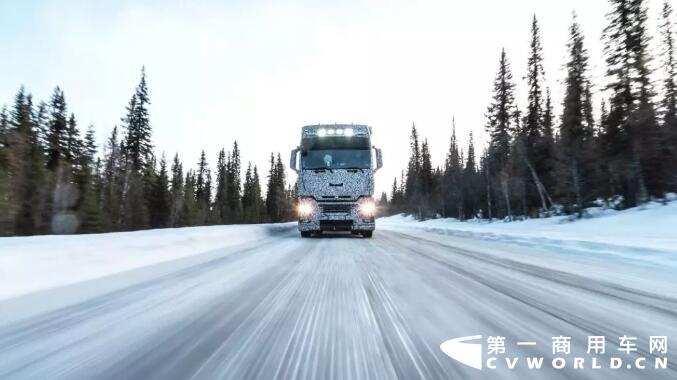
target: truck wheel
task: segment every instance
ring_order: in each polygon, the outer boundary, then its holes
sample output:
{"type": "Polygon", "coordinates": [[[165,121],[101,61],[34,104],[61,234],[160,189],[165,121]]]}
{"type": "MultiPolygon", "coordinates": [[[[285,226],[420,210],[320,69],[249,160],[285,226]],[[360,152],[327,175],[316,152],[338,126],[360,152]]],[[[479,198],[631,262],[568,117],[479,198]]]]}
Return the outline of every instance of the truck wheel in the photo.
{"type": "Polygon", "coordinates": [[[373,232],[374,231],[369,230],[368,231],[364,231],[361,233],[364,238],[372,238],[373,232]]]}
{"type": "Polygon", "coordinates": [[[312,232],[310,231],[301,231],[301,237],[303,238],[307,238],[311,237],[312,232]]]}

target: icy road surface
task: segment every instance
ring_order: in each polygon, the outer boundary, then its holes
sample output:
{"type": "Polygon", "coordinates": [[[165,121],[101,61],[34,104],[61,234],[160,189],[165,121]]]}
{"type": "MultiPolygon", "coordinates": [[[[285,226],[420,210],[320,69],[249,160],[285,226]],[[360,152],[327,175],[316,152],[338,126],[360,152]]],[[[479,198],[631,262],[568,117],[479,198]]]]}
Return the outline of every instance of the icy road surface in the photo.
{"type": "Polygon", "coordinates": [[[677,279],[674,254],[660,251],[632,252],[596,245],[519,244],[448,235],[403,227],[379,227],[372,240],[344,236],[302,240],[292,225],[248,242],[225,245],[202,254],[180,258],[76,284],[62,286],[0,301],[0,379],[457,379],[676,379],[677,375],[677,279]],[[446,356],[438,347],[446,339],[482,334],[486,359],[487,336],[506,336],[505,356],[520,358],[516,368],[509,370],[500,354],[496,369],[475,370],[446,356]],[[669,336],[668,368],[655,370],[648,340],[651,335],[669,336]],[[552,337],[571,337],[571,351],[564,370],[552,370],[552,337]],[[591,356],[587,354],[587,336],[606,336],[606,355],[598,355],[602,369],[591,369],[591,356]],[[637,337],[637,352],[628,354],[618,351],[619,336],[637,337]],[[529,357],[545,357],[543,370],[528,370],[524,361],[529,357]],[[646,357],[646,370],[625,368],[639,356],[646,357]],[[611,355],[623,359],[623,369],[608,370],[611,355]],[[585,358],[584,369],[573,369],[573,357],[585,358]],[[534,346],[517,346],[516,341],[532,341],[534,346]]]}

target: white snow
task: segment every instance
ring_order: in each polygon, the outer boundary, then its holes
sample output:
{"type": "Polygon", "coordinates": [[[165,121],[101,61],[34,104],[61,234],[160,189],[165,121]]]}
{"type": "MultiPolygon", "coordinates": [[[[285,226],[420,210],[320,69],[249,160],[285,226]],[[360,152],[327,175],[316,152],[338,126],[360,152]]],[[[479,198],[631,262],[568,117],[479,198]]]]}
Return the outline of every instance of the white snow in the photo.
{"type": "Polygon", "coordinates": [[[497,221],[490,222],[473,220],[464,222],[454,219],[435,219],[418,222],[411,216],[399,215],[378,219],[378,227],[395,228],[420,228],[434,232],[509,242],[517,242],[524,240],[542,239],[586,243],[596,243],[624,247],[677,252],[677,201],[665,204],[651,203],[644,206],[620,211],[599,208],[587,209],[591,217],[578,220],[565,216],[509,222],[497,221]]]}
{"type": "Polygon", "coordinates": [[[150,230],[142,231],[84,235],[61,235],[0,238],[0,300],[10,298],[45,289],[89,280],[133,269],[202,253],[217,249],[255,241],[269,236],[270,230],[278,227],[270,225],[233,225],[150,230]]]}

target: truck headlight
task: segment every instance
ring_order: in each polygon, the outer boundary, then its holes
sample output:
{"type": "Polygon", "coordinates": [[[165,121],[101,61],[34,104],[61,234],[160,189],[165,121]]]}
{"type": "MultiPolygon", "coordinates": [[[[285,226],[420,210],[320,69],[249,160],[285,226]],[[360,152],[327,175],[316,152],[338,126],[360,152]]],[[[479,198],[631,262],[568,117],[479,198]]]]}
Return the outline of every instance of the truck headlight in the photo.
{"type": "Polygon", "coordinates": [[[297,211],[299,218],[304,219],[306,219],[313,215],[315,211],[315,201],[314,201],[310,199],[302,199],[304,200],[300,200],[297,206],[297,211]]]}
{"type": "Polygon", "coordinates": [[[369,198],[362,198],[358,205],[358,210],[361,215],[365,217],[372,217],[375,215],[377,207],[376,204],[373,199],[369,198]]]}

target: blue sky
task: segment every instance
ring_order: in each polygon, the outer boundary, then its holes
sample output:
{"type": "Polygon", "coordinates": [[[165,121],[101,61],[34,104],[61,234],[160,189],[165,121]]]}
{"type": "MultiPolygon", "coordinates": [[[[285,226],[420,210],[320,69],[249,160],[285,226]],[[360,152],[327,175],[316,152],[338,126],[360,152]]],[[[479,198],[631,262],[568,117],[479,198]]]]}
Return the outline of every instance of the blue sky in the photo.
{"type": "MultiPolygon", "coordinates": [[[[516,79],[525,75],[530,21],[535,12],[541,24],[545,53],[546,75],[555,100],[559,105],[571,12],[577,9],[591,56],[593,77],[603,76],[600,38],[608,6],[604,0],[541,1],[535,0],[509,1],[320,1],[295,2],[279,1],[22,1],[0,0],[0,74],[0,103],[9,103],[21,84],[39,100],[46,100],[56,84],[63,88],[70,108],[82,125],[95,124],[101,142],[119,120],[138,80],[141,66],[146,66],[151,94],[151,119],[156,147],[171,157],[177,151],[186,165],[194,166],[203,147],[214,161],[220,147],[230,147],[236,137],[241,144],[244,158],[266,168],[270,151],[281,151],[286,161],[290,149],[298,143],[301,125],[313,123],[364,123],[374,126],[377,144],[384,149],[385,168],[377,177],[379,189],[388,189],[394,176],[405,166],[408,132],[413,121],[430,141],[434,160],[441,165],[449,138],[452,116],[456,117],[459,137],[463,144],[472,129],[480,146],[484,139],[484,116],[501,47],[506,47],[516,79]]],[[[659,1],[650,1],[650,22],[656,25],[659,1]]],[[[518,100],[524,104],[524,84],[518,84],[518,100]]]]}

